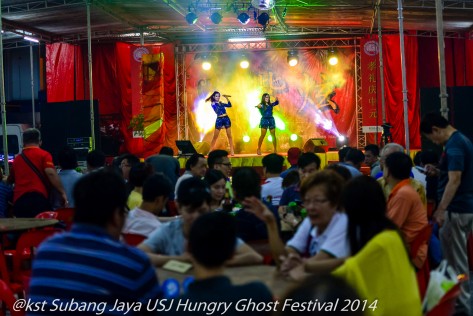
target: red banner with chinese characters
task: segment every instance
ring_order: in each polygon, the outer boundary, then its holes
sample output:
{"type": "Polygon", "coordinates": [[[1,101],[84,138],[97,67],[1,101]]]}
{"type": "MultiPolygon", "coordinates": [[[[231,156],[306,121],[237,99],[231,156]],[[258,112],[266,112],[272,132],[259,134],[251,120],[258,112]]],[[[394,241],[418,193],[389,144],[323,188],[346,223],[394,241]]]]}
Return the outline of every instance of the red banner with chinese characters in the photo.
{"type": "Polygon", "coordinates": [[[363,38],[361,41],[361,93],[362,113],[363,133],[375,133],[381,131],[380,127],[382,123],[382,102],[380,73],[379,62],[379,47],[377,38],[363,38]]]}

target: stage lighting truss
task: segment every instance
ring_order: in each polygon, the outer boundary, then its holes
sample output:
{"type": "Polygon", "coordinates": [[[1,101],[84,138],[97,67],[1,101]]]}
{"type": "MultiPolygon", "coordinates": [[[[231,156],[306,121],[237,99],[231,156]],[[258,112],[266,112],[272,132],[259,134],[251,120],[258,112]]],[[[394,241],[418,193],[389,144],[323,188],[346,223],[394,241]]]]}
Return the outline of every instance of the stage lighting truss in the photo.
{"type": "Polygon", "coordinates": [[[289,66],[293,67],[297,65],[299,60],[298,57],[298,52],[296,51],[288,51],[287,61],[289,65],[289,66]]]}

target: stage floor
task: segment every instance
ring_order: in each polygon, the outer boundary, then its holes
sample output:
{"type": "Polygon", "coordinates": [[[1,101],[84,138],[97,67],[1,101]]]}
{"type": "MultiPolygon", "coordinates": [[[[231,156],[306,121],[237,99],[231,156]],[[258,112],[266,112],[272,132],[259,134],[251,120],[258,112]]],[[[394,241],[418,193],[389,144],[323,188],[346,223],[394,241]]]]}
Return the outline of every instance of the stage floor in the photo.
{"type": "MultiPolygon", "coordinates": [[[[270,152],[262,153],[262,155],[252,154],[236,154],[233,156],[229,156],[233,168],[242,167],[262,167],[262,158],[266,155],[270,154],[270,152]]],[[[338,151],[330,151],[326,153],[317,153],[321,160],[321,170],[329,163],[338,161],[338,151]]],[[[185,168],[185,163],[188,157],[180,157],[178,158],[181,168],[185,168]]],[[[279,155],[285,157],[285,163],[287,168],[291,166],[287,160],[287,152],[280,152],[279,155]]]]}

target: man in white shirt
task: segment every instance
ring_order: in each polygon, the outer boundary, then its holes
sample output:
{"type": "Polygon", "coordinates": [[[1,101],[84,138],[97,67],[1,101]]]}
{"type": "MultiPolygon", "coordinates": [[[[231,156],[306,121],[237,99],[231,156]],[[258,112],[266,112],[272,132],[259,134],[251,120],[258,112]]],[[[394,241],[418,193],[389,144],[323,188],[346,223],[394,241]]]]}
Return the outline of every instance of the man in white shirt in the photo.
{"type": "Polygon", "coordinates": [[[279,202],[281,198],[283,192],[282,185],[283,178],[280,177],[283,167],[284,162],[284,158],[277,154],[273,153],[263,157],[262,162],[263,168],[263,172],[266,179],[262,187],[261,196],[263,200],[265,200],[275,206],[279,206],[279,202]]]}
{"type": "Polygon", "coordinates": [[[129,213],[122,231],[124,233],[131,233],[146,236],[150,235],[153,231],[161,226],[161,223],[158,218],[158,214],[162,211],[172,190],[172,186],[170,181],[166,176],[161,173],[155,173],[146,179],[143,185],[143,193],[142,191],[143,201],[140,206],[130,211],[129,213]]]}
{"type": "Polygon", "coordinates": [[[175,194],[175,199],[178,200],[178,188],[182,181],[192,177],[196,177],[203,178],[207,170],[207,162],[205,158],[202,154],[195,153],[186,161],[184,174],[177,180],[174,190],[175,194]]]}

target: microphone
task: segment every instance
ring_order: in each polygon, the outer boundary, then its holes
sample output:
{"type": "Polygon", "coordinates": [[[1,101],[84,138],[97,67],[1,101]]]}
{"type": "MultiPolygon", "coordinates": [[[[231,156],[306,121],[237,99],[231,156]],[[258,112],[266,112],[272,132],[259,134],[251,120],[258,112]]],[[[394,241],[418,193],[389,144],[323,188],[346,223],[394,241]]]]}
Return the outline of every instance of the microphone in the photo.
{"type": "Polygon", "coordinates": [[[227,98],[232,96],[230,95],[223,94],[222,96],[227,98]]]}

